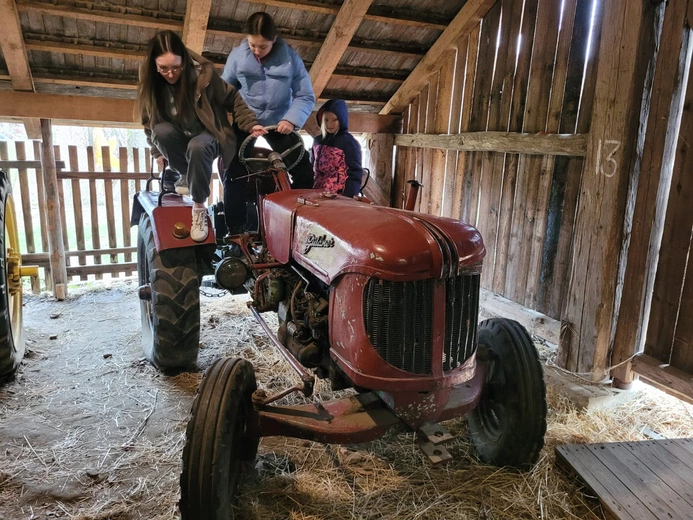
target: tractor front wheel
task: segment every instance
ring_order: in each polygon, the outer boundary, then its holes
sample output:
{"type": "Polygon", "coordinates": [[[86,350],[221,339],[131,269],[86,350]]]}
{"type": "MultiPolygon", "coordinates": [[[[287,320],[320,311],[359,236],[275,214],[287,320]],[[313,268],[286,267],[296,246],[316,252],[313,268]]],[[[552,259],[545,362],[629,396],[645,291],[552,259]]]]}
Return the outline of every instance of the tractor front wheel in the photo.
{"type": "Polygon", "coordinates": [[[138,234],[138,275],[140,287],[142,334],[142,348],[147,359],[163,372],[174,372],[192,368],[196,362],[199,346],[200,320],[200,306],[199,283],[194,248],[171,249],[159,252],[156,247],[152,225],[148,214],[143,213],[140,219],[138,234]]]}
{"type": "Polygon", "coordinates": [[[244,474],[256,457],[259,439],[248,434],[249,419],[253,411],[251,397],[257,387],[252,363],[240,358],[222,358],[215,361],[206,372],[192,406],[191,417],[187,426],[180,483],[181,487],[180,511],[182,520],[226,520],[234,518],[234,508],[237,498],[237,489],[244,474]]]}
{"type": "Polygon", "coordinates": [[[499,466],[509,466],[521,469],[527,469],[536,462],[543,447],[547,413],[546,394],[542,368],[532,340],[525,328],[514,320],[496,318],[482,321],[479,328],[477,362],[486,367],[486,378],[479,404],[468,416],[468,423],[472,441],[482,462],[499,466]]]}

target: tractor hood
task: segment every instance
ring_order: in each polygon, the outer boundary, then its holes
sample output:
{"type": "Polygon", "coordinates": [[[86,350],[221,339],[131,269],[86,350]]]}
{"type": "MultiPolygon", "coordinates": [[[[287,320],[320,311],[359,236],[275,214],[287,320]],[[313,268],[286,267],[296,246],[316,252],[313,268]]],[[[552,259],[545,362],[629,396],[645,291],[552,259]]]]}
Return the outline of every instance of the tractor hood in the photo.
{"type": "Polygon", "coordinates": [[[403,281],[454,276],[463,272],[478,271],[486,252],[480,233],[473,227],[457,220],[369,204],[341,196],[322,193],[316,190],[292,190],[274,193],[265,197],[262,210],[268,249],[274,258],[283,263],[288,263],[291,258],[309,270],[326,283],[345,273],[358,273],[394,281],[403,281]]]}

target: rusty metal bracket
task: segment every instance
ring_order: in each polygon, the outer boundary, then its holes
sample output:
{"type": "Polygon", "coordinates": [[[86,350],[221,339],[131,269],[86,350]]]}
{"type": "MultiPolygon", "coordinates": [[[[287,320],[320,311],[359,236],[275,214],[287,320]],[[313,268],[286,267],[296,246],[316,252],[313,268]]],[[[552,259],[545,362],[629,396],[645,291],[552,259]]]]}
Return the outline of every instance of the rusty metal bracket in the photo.
{"type": "Polygon", "coordinates": [[[420,448],[433,464],[435,465],[450,461],[453,457],[450,453],[442,444],[455,438],[447,429],[439,424],[428,424],[421,427],[417,430],[417,442],[420,448]]]}
{"type": "Polygon", "coordinates": [[[433,444],[436,446],[454,439],[454,436],[444,427],[439,424],[427,424],[420,427],[417,432],[420,437],[433,444]]]}

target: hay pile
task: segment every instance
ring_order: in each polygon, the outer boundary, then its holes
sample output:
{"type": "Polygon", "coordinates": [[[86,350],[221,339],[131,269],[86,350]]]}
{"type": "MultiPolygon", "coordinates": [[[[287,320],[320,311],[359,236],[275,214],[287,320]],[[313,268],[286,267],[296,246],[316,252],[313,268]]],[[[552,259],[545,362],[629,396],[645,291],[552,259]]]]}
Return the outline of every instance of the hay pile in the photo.
{"type": "MultiPolygon", "coordinates": [[[[86,291],[62,305],[47,298],[31,298],[26,311],[30,341],[29,353],[17,381],[0,389],[0,519],[71,518],[81,520],[169,519],[177,517],[178,479],[187,416],[201,372],[165,378],[140,358],[138,305],[132,284],[119,284],[106,291],[86,291]],[[43,327],[55,326],[63,322],[60,348],[44,339],[43,327]],[[61,319],[50,321],[48,315],[60,313],[61,319]],[[79,321],[81,333],[69,325],[79,321]],[[94,303],[104,312],[93,312],[94,303]]],[[[420,452],[412,434],[394,434],[365,445],[327,445],[289,438],[266,438],[261,441],[256,469],[241,490],[238,518],[259,520],[414,519],[602,519],[599,503],[580,489],[579,483],[554,467],[553,447],[565,443],[640,440],[645,426],[667,437],[693,436],[692,408],[653,389],[640,389],[628,403],[606,412],[582,413],[548,387],[549,423],[543,455],[532,472],[522,473],[479,465],[468,442],[464,419],[444,424],[457,439],[447,447],[454,456],[452,463],[434,468],[420,452]]],[[[203,298],[201,370],[222,356],[243,356],[254,364],[259,385],[267,390],[282,389],[297,383],[297,378],[267,341],[245,306],[243,297],[203,298]]],[[[316,399],[335,398],[325,382],[318,382],[316,399]]],[[[284,402],[300,403],[304,398],[293,393],[284,402]]]]}

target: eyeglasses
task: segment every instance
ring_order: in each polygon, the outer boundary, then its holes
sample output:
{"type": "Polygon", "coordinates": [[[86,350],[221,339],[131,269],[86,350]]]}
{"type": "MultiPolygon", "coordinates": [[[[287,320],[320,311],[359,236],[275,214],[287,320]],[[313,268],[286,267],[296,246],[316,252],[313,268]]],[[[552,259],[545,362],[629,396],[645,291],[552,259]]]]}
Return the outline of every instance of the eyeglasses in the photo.
{"type": "Polygon", "coordinates": [[[180,66],[168,67],[161,67],[157,66],[157,70],[160,74],[165,75],[167,75],[171,73],[175,74],[179,73],[182,69],[184,67],[180,66]]]}

